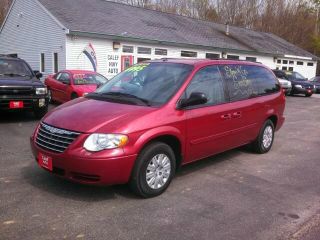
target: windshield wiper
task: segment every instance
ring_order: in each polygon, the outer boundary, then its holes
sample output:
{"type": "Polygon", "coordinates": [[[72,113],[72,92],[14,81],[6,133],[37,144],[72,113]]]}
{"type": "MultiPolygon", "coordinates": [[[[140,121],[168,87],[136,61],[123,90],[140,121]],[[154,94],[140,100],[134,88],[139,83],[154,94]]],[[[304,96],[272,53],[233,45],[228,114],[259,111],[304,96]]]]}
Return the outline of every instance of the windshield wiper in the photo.
{"type": "Polygon", "coordinates": [[[135,99],[139,100],[148,106],[151,106],[150,101],[146,99],[138,97],[138,96],[132,94],[117,92],[108,92],[106,93],[100,93],[101,95],[108,96],[118,96],[122,97],[121,96],[135,99]]]}

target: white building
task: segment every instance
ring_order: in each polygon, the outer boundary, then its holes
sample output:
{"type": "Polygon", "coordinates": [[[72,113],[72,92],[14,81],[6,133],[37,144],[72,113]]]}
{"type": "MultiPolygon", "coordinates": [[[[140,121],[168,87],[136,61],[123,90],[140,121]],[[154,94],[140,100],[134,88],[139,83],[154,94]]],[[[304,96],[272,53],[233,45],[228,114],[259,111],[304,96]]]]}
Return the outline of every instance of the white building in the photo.
{"type": "Polygon", "coordinates": [[[196,58],[225,58],[247,60],[260,62],[274,69],[294,70],[309,78],[315,76],[317,65],[317,57],[275,35],[232,26],[228,28],[224,25],[166,13],[134,7],[122,4],[98,0],[14,0],[0,31],[0,53],[7,54],[16,54],[27,61],[35,70],[39,70],[45,74],[50,74],[65,69],[78,69],[93,70],[92,64],[83,52],[90,43],[96,51],[97,71],[109,78],[113,76],[129,65],[148,59],[189,57],[196,58]]]}

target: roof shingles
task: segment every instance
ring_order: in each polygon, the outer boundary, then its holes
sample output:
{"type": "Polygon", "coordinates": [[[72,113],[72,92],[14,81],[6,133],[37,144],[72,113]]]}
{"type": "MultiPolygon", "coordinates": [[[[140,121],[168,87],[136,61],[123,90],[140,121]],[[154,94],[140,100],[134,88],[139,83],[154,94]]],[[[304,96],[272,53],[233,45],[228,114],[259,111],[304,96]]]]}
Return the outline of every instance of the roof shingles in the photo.
{"type": "Polygon", "coordinates": [[[234,49],[241,51],[247,51],[260,53],[281,54],[309,57],[316,59],[317,57],[306,51],[272,34],[260,32],[238,27],[230,26],[230,33],[228,37],[225,33],[225,25],[214,23],[162,12],[135,7],[103,0],[37,0],[67,28],[72,31],[110,35],[121,36],[126,32],[125,36],[135,38],[194,45],[213,48],[234,49]]]}

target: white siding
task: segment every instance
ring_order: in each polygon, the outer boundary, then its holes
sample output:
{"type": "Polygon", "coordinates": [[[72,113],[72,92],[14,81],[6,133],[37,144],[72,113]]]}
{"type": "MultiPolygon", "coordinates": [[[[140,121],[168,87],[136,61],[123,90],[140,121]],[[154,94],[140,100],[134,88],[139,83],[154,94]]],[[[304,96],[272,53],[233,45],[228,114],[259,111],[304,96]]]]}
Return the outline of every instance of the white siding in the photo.
{"type": "Polygon", "coordinates": [[[317,62],[315,61],[302,59],[296,58],[280,58],[276,60],[278,61],[278,60],[282,63],[276,63],[276,68],[280,69],[280,70],[284,69],[285,70],[292,70],[288,68],[292,68],[294,72],[295,71],[301,74],[305,77],[309,79],[310,79],[315,76],[316,76],[317,62]],[[300,62],[304,64],[303,65],[299,65],[296,63],[300,62]],[[308,66],[309,63],[313,65],[314,66],[308,66]],[[290,64],[290,61],[293,61],[293,64],[290,64]],[[286,61],[287,61],[287,63],[283,62],[286,61]]]}
{"type": "Polygon", "coordinates": [[[65,69],[65,42],[66,36],[65,32],[59,24],[51,18],[51,17],[41,6],[36,0],[15,0],[13,7],[0,34],[0,53],[6,54],[13,53],[17,53],[19,57],[27,61],[34,70],[40,70],[40,54],[45,53],[45,74],[49,74],[53,73],[53,53],[57,51],[58,55],[59,69],[65,69]]]}
{"type": "MultiPolygon", "coordinates": [[[[92,66],[90,62],[87,58],[82,52],[87,45],[91,43],[95,49],[97,57],[98,67],[97,71],[104,75],[108,78],[112,78],[115,74],[109,72],[108,66],[110,61],[108,59],[108,55],[117,56],[118,60],[111,60],[112,62],[116,62],[118,66],[118,73],[121,69],[121,56],[132,55],[134,58],[134,63],[137,63],[137,58],[146,58],[157,59],[165,57],[170,58],[181,58],[181,50],[197,52],[197,58],[205,58],[207,53],[215,53],[221,56],[222,52],[218,51],[189,48],[174,47],[170,46],[159,45],[141,44],[129,42],[120,42],[121,46],[119,50],[113,50],[113,41],[105,39],[83,37],[77,36],[67,36],[67,63],[66,68],[70,69],[74,69],[93,70],[92,66]],[[138,54],[138,47],[147,47],[152,48],[151,55],[145,54],[138,54]],[[168,56],[161,56],[155,55],[155,48],[160,48],[168,50],[168,56]],[[122,47],[125,45],[134,47],[134,53],[122,53],[122,47]]],[[[239,54],[231,52],[227,52],[227,54],[236,55],[240,57],[240,60],[244,60],[248,57],[253,57],[257,58],[257,62],[260,62],[273,69],[275,68],[275,64],[273,56],[257,56],[253,55],[239,54]]]]}

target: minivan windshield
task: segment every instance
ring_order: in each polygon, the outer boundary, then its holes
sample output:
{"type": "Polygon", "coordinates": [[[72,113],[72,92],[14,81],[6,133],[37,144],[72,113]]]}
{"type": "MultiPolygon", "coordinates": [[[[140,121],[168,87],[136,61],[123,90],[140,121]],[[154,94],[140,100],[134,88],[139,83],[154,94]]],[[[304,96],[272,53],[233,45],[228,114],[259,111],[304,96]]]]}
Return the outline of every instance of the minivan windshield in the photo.
{"type": "Polygon", "coordinates": [[[127,69],[116,76],[104,85],[91,94],[89,94],[85,97],[101,100],[108,100],[138,105],[159,106],[165,103],[176,93],[192,70],[194,66],[184,64],[161,62],[150,63],[146,62],[135,65],[127,69]]]}
{"type": "Polygon", "coordinates": [[[27,65],[24,61],[15,60],[5,59],[0,59],[0,77],[9,77],[7,76],[14,77],[30,77],[30,79],[33,75],[31,71],[27,65]]]}

